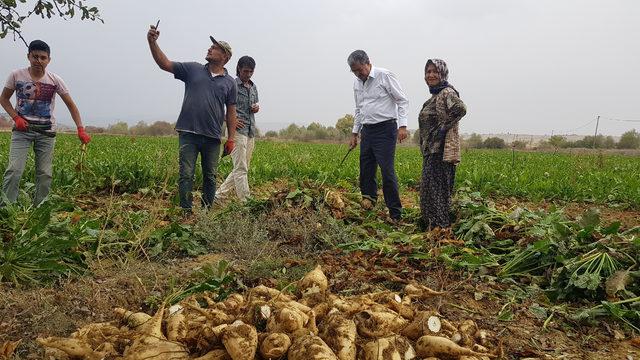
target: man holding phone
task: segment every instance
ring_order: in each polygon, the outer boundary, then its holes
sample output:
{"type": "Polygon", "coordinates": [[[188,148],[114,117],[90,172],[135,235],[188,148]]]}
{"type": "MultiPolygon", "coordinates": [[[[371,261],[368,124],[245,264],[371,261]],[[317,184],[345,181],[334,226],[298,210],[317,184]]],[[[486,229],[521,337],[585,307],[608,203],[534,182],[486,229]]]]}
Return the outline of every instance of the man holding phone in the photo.
{"type": "Polygon", "coordinates": [[[237,91],[235,82],[223,66],[231,59],[232,53],[230,45],[223,41],[218,41],[210,36],[211,44],[205,57],[206,64],[195,62],[171,62],[158,46],[157,41],[160,34],[156,26],[151,25],[147,34],[147,38],[153,59],[162,70],[172,73],[175,78],[185,83],[185,93],[181,111],[176,124],[176,129],[179,135],[179,189],[180,205],[187,215],[192,212],[192,191],[197,157],[200,153],[203,177],[202,206],[207,209],[212,205],[216,191],[216,174],[220,152],[223,122],[226,120],[229,135],[224,147],[226,152],[233,151],[236,126],[236,105],[237,91]]]}

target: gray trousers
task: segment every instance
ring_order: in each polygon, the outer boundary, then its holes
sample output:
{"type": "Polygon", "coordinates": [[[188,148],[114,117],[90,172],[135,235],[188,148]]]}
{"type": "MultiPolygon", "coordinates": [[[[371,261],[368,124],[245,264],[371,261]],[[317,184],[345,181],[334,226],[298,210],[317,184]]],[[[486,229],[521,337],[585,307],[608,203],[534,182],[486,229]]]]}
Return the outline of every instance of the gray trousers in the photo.
{"type": "Polygon", "coordinates": [[[55,144],[55,138],[48,137],[42,134],[30,131],[23,132],[13,130],[12,135],[7,168],[4,174],[2,186],[2,192],[10,203],[15,202],[18,197],[20,180],[24,171],[30,148],[33,147],[35,158],[35,188],[34,205],[39,205],[47,196],[50,190],[52,179],[52,168],[53,152],[55,144]]]}

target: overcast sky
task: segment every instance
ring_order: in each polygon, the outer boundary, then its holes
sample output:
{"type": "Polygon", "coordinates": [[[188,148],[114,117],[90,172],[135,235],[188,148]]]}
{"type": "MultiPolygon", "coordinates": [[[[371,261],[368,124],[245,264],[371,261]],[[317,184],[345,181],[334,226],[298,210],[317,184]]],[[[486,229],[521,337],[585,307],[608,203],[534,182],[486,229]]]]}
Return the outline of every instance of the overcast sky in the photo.
{"type": "MultiPolygon", "coordinates": [[[[41,38],[52,46],[52,61],[48,69],[59,74],[66,81],[87,125],[105,126],[116,121],[125,121],[132,125],[139,121],[176,121],[182,101],[184,84],[158,68],[151,58],[146,39],[147,26],[161,19],[159,46],[172,61],[204,61],[210,35],[230,43],[235,54],[226,67],[234,74],[238,57],[250,54],[257,62],[254,78],[260,93],[261,110],[256,120],[262,130],[278,129],[290,123],[308,124],[314,121],[333,126],[338,118],[353,111],[353,77],[345,61],[349,53],[357,48],[367,51],[374,65],[389,69],[396,74],[409,99],[409,128],[417,129],[417,113],[429,95],[423,79],[425,62],[429,57],[443,58],[449,66],[451,83],[458,88],[469,112],[460,125],[464,133],[593,134],[596,115],[603,115],[600,127],[602,133],[616,135],[634,127],[640,130],[640,123],[619,120],[640,120],[640,1],[538,0],[533,1],[493,0],[438,1],[428,0],[332,0],[314,1],[286,0],[206,1],[96,0],[88,2],[99,7],[106,24],[73,19],[69,21],[29,19],[24,26],[24,36],[29,40],[41,38]]],[[[8,37],[0,41],[0,72],[3,79],[15,68],[28,66],[25,45],[8,37]]],[[[56,113],[60,123],[71,124],[70,116],[63,103],[59,102],[56,113]]]]}

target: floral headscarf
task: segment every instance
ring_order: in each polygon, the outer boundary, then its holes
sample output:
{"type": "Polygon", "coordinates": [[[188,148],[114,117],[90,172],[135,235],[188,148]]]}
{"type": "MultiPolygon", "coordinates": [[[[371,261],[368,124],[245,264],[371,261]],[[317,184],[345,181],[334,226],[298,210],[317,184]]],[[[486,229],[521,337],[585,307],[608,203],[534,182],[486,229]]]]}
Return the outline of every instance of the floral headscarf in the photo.
{"type": "Polygon", "coordinates": [[[446,64],[444,60],[432,58],[434,59],[428,59],[428,60],[425,66],[425,72],[430,64],[434,65],[436,69],[440,75],[441,81],[438,85],[433,86],[429,86],[430,93],[435,95],[439,93],[444,89],[448,87],[452,88],[459,96],[459,92],[450,84],[448,82],[448,76],[449,72],[446,64]]]}
{"type": "Polygon", "coordinates": [[[426,64],[425,67],[425,71],[426,73],[427,67],[431,64],[433,64],[440,75],[442,81],[447,81],[448,79],[448,74],[449,72],[446,64],[443,60],[433,58],[435,59],[429,59],[426,64]]]}

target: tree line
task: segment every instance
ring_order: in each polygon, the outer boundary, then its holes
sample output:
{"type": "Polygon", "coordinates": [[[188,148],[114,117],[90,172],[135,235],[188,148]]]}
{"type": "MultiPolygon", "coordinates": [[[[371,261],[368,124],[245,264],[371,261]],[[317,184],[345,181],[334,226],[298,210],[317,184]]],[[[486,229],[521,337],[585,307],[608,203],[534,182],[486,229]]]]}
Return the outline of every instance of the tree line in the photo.
{"type": "Polygon", "coordinates": [[[554,135],[535,144],[524,140],[517,140],[507,143],[504,139],[497,137],[490,137],[483,139],[481,135],[474,133],[467,138],[463,140],[463,145],[468,148],[481,148],[496,149],[512,147],[518,149],[534,148],[541,149],[564,148],[587,148],[610,149],[640,149],[640,134],[634,129],[625,132],[617,142],[613,136],[598,135],[596,136],[586,136],[581,139],[572,141],[561,135],[554,135]]]}
{"type": "Polygon", "coordinates": [[[315,140],[340,141],[348,139],[350,136],[353,128],[354,118],[352,114],[346,114],[346,115],[338,119],[335,126],[326,126],[317,122],[313,122],[307,126],[301,125],[291,124],[287,127],[278,131],[267,131],[263,136],[267,138],[274,138],[290,140],[305,141],[315,140]]]}
{"type": "MultiPolygon", "coordinates": [[[[136,136],[168,136],[176,134],[175,127],[175,123],[171,123],[166,121],[156,121],[149,124],[143,121],[138,122],[135,126],[129,126],[127,122],[122,121],[105,127],[93,126],[89,125],[85,126],[85,129],[88,133],[97,134],[131,135],[136,136]]],[[[8,115],[0,115],[0,129],[7,130],[13,128],[13,122],[8,115]]],[[[58,127],[58,131],[63,132],[67,130],[71,131],[74,130],[63,125],[58,127]]]]}
{"type": "Polygon", "coordinates": [[[580,140],[570,141],[565,137],[560,135],[555,135],[546,140],[541,142],[540,146],[558,148],[589,148],[612,149],[640,149],[640,134],[634,128],[622,134],[619,140],[616,142],[612,136],[596,135],[598,136],[586,136],[580,140]]]}
{"type": "MultiPolygon", "coordinates": [[[[624,133],[617,142],[612,136],[599,135],[595,136],[586,136],[579,140],[571,141],[560,135],[555,135],[536,144],[522,140],[516,140],[509,143],[499,137],[488,137],[484,138],[479,134],[474,133],[467,137],[462,139],[462,145],[467,148],[488,149],[514,148],[518,149],[535,148],[541,149],[562,148],[588,148],[611,149],[640,149],[640,133],[633,129],[624,133]]],[[[354,119],[352,114],[347,114],[337,120],[335,126],[325,126],[315,121],[307,126],[292,124],[278,131],[268,131],[263,134],[258,130],[258,137],[276,139],[302,141],[344,141],[351,135],[354,119]]],[[[142,120],[132,127],[125,122],[121,121],[106,127],[86,126],[87,132],[121,135],[146,136],[168,136],[175,135],[175,123],[163,121],[157,121],[148,124],[142,120]]],[[[0,129],[10,129],[13,125],[12,120],[5,115],[0,117],[0,129]]],[[[415,144],[419,144],[419,131],[413,131],[412,140],[415,144]]]]}

